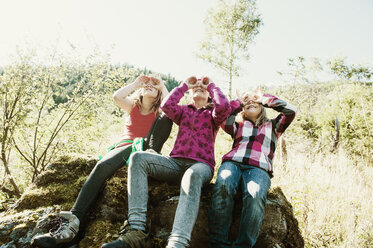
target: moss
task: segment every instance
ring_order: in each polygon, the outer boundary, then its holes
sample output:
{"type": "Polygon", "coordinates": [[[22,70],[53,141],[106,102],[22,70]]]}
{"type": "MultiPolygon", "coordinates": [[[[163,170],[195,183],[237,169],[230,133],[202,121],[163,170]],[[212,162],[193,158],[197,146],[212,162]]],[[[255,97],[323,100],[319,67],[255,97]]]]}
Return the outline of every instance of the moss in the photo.
{"type": "Polygon", "coordinates": [[[91,223],[90,224],[86,234],[79,244],[80,247],[96,247],[100,244],[106,243],[116,239],[117,237],[117,232],[119,231],[121,224],[119,223],[114,224],[109,221],[100,220],[96,220],[91,223]],[[113,230],[117,230],[115,231],[113,233],[113,230]]]}
{"type": "Polygon", "coordinates": [[[6,233],[6,234],[1,236],[0,241],[1,244],[5,244],[11,242],[12,240],[9,236],[8,234],[10,233],[6,233]]]}
{"type": "Polygon", "coordinates": [[[47,186],[48,187],[40,188],[31,188],[21,199],[17,208],[18,211],[21,211],[25,209],[32,209],[44,206],[45,207],[55,205],[72,205],[76,197],[79,192],[79,188],[76,184],[70,185],[54,183],[47,186]]]}
{"type": "Polygon", "coordinates": [[[67,209],[72,206],[87,177],[97,161],[96,159],[78,158],[73,158],[69,156],[64,156],[58,161],[48,166],[45,172],[40,175],[33,186],[26,190],[27,191],[23,196],[18,203],[17,211],[21,211],[25,209],[31,209],[44,206],[44,207],[54,205],[61,205],[63,209],[67,209]]]}
{"type": "Polygon", "coordinates": [[[46,170],[41,174],[35,182],[36,186],[39,187],[45,186],[51,183],[59,182],[64,183],[72,183],[76,181],[80,176],[87,176],[93,168],[98,161],[94,159],[84,158],[76,158],[65,156],[60,160],[48,166],[46,170]]]}
{"type": "MultiPolygon", "coordinates": [[[[70,209],[87,177],[96,162],[68,157],[64,158],[48,167],[47,171],[38,178],[38,183],[31,186],[24,194],[17,207],[11,212],[0,216],[0,242],[5,243],[12,241],[18,246],[18,240],[30,237],[34,229],[39,233],[48,232],[58,221],[55,214],[60,210],[66,210],[70,209]],[[22,209],[31,209],[26,211],[22,209]]],[[[127,186],[127,167],[122,167],[107,182],[98,199],[90,209],[81,225],[82,234],[85,234],[78,247],[97,247],[107,242],[117,239],[119,231],[128,211],[127,186]]],[[[177,201],[164,201],[179,194],[179,184],[174,185],[149,179],[149,195],[148,220],[152,222],[151,237],[154,248],[166,246],[168,234],[172,229],[173,220],[177,205],[177,201]]],[[[287,201],[280,188],[274,188],[269,191],[268,198],[272,200],[278,212],[283,212],[283,216],[286,216],[287,225],[292,227],[287,231],[283,232],[287,239],[282,241],[284,235],[275,240],[268,229],[265,233],[264,239],[275,244],[276,240],[290,247],[301,247],[302,241],[296,222],[292,213],[291,205],[287,201]]],[[[192,247],[206,247],[208,235],[207,224],[207,215],[211,191],[211,186],[203,188],[202,192],[199,215],[193,232],[192,247]]],[[[236,223],[240,218],[236,218],[236,223]]]]}

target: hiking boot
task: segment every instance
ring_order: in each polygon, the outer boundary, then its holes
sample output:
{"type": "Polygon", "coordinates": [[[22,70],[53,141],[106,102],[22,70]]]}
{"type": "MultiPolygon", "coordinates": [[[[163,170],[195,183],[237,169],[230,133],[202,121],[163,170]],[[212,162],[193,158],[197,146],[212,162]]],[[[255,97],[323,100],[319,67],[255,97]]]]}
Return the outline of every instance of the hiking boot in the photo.
{"type": "Polygon", "coordinates": [[[119,234],[120,234],[119,238],[116,240],[112,242],[103,244],[101,248],[149,248],[151,247],[151,243],[149,237],[149,232],[148,234],[143,231],[135,229],[132,229],[129,224],[128,221],[125,221],[124,228],[119,234]]]}
{"type": "Polygon", "coordinates": [[[80,221],[75,215],[68,211],[63,211],[58,214],[57,225],[49,231],[49,233],[37,235],[32,239],[31,244],[33,246],[37,246],[43,248],[50,248],[59,246],[61,244],[67,243],[73,240],[77,235],[79,228],[80,221]]]}

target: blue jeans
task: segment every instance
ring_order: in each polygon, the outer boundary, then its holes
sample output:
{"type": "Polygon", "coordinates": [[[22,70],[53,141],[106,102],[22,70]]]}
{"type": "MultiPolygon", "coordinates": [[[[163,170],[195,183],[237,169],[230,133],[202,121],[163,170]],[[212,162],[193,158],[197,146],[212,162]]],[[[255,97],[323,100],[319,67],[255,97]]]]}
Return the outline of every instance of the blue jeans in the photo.
{"type": "Polygon", "coordinates": [[[128,201],[129,205],[128,214],[128,220],[132,228],[145,231],[146,223],[147,206],[148,198],[148,183],[147,178],[149,176],[162,181],[173,182],[180,182],[180,196],[175,215],[172,231],[168,240],[168,244],[166,248],[181,248],[188,247],[194,225],[197,218],[199,208],[201,189],[203,185],[209,183],[213,174],[209,166],[206,164],[189,159],[181,158],[172,158],[148,152],[141,151],[131,154],[128,172],[128,179],[127,183],[128,191],[128,201]]]}
{"type": "Polygon", "coordinates": [[[266,171],[257,167],[246,165],[231,161],[224,161],[218,172],[217,178],[213,190],[209,211],[209,228],[210,232],[209,239],[209,244],[211,248],[234,247],[253,247],[258,237],[261,225],[264,215],[264,208],[268,190],[271,184],[270,177],[266,171]],[[237,239],[232,242],[228,240],[228,235],[232,221],[234,202],[234,197],[237,192],[239,186],[242,190],[243,203],[237,239]]]}

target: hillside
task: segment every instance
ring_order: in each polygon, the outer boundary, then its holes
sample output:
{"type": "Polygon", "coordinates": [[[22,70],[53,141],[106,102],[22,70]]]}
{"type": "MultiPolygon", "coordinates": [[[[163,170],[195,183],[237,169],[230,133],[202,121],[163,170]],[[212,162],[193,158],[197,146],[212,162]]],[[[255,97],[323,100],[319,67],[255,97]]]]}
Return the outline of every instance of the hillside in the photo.
{"type": "MultiPolygon", "coordinates": [[[[371,179],[373,178],[373,92],[371,83],[358,81],[348,78],[344,78],[322,83],[315,82],[311,83],[298,82],[291,84],[267,88],[264,90],[299,107],[296,118],[280,140],[276,152],[273,187],[280,187],[293,207],[295,216],[299,223],[306,247],[372,247],[373,241],[371,207],[373,203],[371,179]]],[[[0,172],[3,175],[0,194],[1,211],[7,211],[25,189],[40,176],[57,156],[68,154],[92,154],[96,157],[103,154],[108,146],[117,140],[122,130],[124,114],[112,103],[111,96],[114,90],[127,83],[141,73],[151,73],[147,70],[143,71],[124,65],[113,66],[103,62],[85,62],[74,64],[65,63],[49,67],[39,65],[31,60],[7,66],[1,72],[2,114],[10,106],[16,106],[13,112],[19,114],[8,120],[9,115],[2,115],[1,123],[2,157],[0,172]],[[15,189],[17,185],[19,195],[15,189]]],[[[222,156],[230,149],[232,141],[229,136],[220,131],[216,141],[216,160],[219,165],[222,156]]],[[[175,127],[162,153],[167,155],[172,148],[177,128],[175,127]]],[[[179,82],[169,75],[162,75],[170,90],[179,82]]],[[[271,118],[277,114],[272,111],[268,111],[271,118]]]]}

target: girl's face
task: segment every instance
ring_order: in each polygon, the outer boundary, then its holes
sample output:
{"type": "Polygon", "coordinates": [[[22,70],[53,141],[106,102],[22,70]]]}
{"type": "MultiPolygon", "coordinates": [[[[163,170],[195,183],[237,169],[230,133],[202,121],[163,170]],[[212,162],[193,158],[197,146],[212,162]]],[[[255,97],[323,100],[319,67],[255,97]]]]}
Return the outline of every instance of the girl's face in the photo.
{"type": "Polygon", "coordinates": [[[196,85],[193,89],[192,87],[192,94],[194,101],[199,100],[206,100],[206,102],[207,102],[209,95],[208,91],[204,87],[200,85],[196,85]]]}
{"type": "Polygon", "coordinates": [[[247,102],[246,102],[243,108],[244,114],[243,112],[243,117],[250,120],[255,121],[259,115],[261,111],[261,107],[260,104],[253,101],[249,101],[247,102]]]}
{"type": "Polygon", "coordinates": [[[142,91],[141,93],[145,98],[146,96],[149,97],[156,98],[158,94],[159,89],[158,88],[158,87],[160,83],[158,79],[154,78],[151,77],[148,81],[143,83],[142,91]]]}
{"type": "Polygon", "coordinates": [[[205,77],[198,79],[195,77],[190,77],[188,80],[188,82],[192,88],[192,94],[194,101],[204,100],[207,102],[209,95],[208,91],[206,89],[209,83],[209,78],[205,77]]]}

